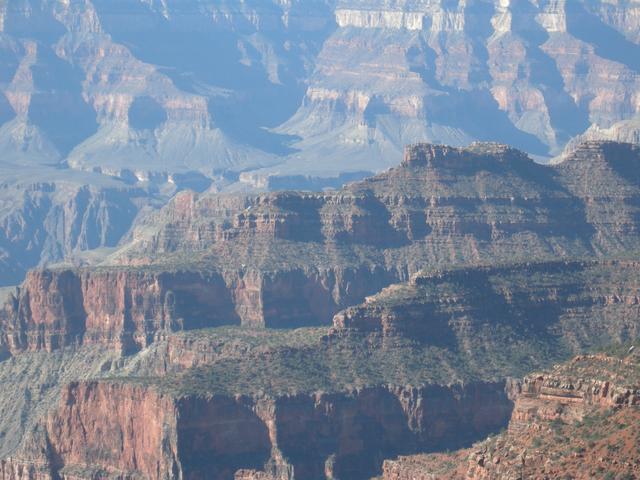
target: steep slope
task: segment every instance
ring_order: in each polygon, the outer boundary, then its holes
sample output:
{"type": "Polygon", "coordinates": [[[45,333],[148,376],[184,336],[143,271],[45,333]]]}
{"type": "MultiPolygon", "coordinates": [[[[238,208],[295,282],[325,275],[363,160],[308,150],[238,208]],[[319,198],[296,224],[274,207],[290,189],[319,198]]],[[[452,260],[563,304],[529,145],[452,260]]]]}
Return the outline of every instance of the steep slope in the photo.
{"type": "Polygon", "coordinates": [[[532,374],[510,386],[515,404],[508,431],[452,455],[433,455],[406,457],[385,462],[383,478],[387,480],[468,479],[563,478],[570,476],[577,479],[600,478],[620,479],[637,477],[640,469],[637,446],[639,411],[639,368],[637,355],[620,358],[602,354],[580,356],[549,371],[532,374]]]}
{"type": "Polygon", "coordinates": [[[0,286],[15,285],[21,283],[27,271],[40,265],[50,264],[80,257],[81,252],[117,246],[140,214],[160,207],[176,189],[160,192],[148,185],[131,185],[120,180],[92,173],[68,172],[48,167],[14,167],[0,167],[0,221],[0,286]]]}

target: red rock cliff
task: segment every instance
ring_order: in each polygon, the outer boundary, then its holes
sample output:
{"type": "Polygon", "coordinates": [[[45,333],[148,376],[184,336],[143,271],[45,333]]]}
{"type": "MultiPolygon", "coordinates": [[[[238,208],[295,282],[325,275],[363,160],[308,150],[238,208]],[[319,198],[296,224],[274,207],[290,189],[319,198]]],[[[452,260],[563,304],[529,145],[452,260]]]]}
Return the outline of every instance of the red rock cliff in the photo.
{"type": "Polygon", "coordinates": [[[61,475],[65,478],[93,478],[101,472],[108,472],[116,478],[129,479],[136,475],[149,479],[181,478],[188,479],[231,479],[238,470],[240,476],[295,473],[296,478],[324,478],[330,471],[342,478],[369,478],[380,466],[380,459],[393,454],[446,445],[454,445],[461,440],[460,431],[472,438],[500,427],[509,415],[510,409],[502,384],[482,384],[446,387],[406,388],[370,388],[344,393],[283,396],[275,398],[214,395],[173,397],[152,386],[120,382],[73,383],[64,389],[59,405],[45,420],[41,440],[2,464],[2,480],[49,480],[61,475]],[[39,458],[40,473],[36,473],[34,458],[39,458]]]}
{"type": "Polygon", "coordinates": [[[121,267],[116,269],[46,270],[31,271],[16,295],[12,295],[0,313],[4,334],[2,341],[12,353],[44,349],[48,351],[67,345],[83,344],[105,344],[124,351],[136,351],[173,331],[236,324],[282,328],[299,326],[328,324],[337,311],[375,291],[388,282],[388,275],[380,268],[335,268],[322,271],[297,269],[265,273],[252,270],[226,272],[224,276],[213,271],[169,271],[121,267]]]}

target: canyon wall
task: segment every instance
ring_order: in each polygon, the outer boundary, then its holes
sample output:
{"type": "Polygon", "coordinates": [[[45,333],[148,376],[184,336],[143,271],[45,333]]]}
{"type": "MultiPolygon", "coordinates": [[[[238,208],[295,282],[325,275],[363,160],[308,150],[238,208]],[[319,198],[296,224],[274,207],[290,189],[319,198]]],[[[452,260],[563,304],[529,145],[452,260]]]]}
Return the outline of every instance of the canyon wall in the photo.
{"type": "Polygon", "coordinates": [[[163,271],[146,268],[120,268],[114,269],[32,270],[24,283],[15,293],[10,293],[1,315],[3,328],[3,344],[12,352],[43,350],[49,351],[67,346],[86,344],[106,345],[126,353],[139,350],[175,331],[241,324],[246,327],[284,328],[327,324],[337,311],[382,287],[390,280],[376,270],[335,269],[320,273],[300,270],[266,273],[252,271],[224,272],[224,276],[214,270],[163,271]]]}
{"type": "MultiPolygon", "coordinates": [[[[139,222],[124,245],[98,268],[37,270],[29,274],[23,286],[7,301],[2,314],[6,342],[12,351],[55,348],[80,342],[112,344],[125,351],[141,349],[171,331],[234,324],[280,328],[330,324],[334,314],[391,284],[406,281],[422,269],[458,265],[592,255],[614,255],[637,248],[640,155],[637,148],[627,144],[587,143],[557,166],[540,166],[517,150],[494,144],[477,144],[465,149],[420,144],[408,147],[402,165],[374,178],[349,185],[338,192],[318,194],[293,192],[251,196],[180,193],[167,207],[139,222]]],[[[602,299],[592,299],[587,306],[608,304],[602,299]]],[[[634,278],[630,264],[621,263],[624,271],[634,278]]],[[[490,270],[468,274],[492,276],[490,270]]],[[[589,268],[567,263],[566,268],[589,268]]],[[[517,308],[504,302],[506,308],[517,308]]]]}
{"type": "Polygon", "coordinates": [[[638,6],[633,2],[578,1],[506,2],[495,0],[458,1],[266,1],[229,5],[207,0],[190,0],[179,4],[122,2],[115,8],[100,0],[71,3],[32,1],[26,9],[19,0],[11,0],[2,6],[2,62],[4,75],[0,79],[0,149],[9,164],[57,165],[164,186],[182,175],[196,175],[222,185],[239,180],[258,186],[289,185],[297,181],[322,186],[350,174],[373,173],[398,163],[403,144],[421,141],[462,145],[476,140],[508,142],[542,157],[558,154],[569,140],[589,129],[593,136],[638,114],[638,6]]]}
{"type": "Polygon", "coordinates": [[[46,449],[50,471],[39,476],[23,473],[30,452],[24,452],[2,464],[2,480],[65,478],[84,478],[92,472],[96,475],[106,472],[119,478],[133,478],[136,474],[151,479],[186,478],[232,479],[237,470],[244,470],[244,475],[267,468],[290,472],[292,478],[320,479],[332,475],[348,478],[366,478],[380,467],[381,455],[405,452],[442,445],[456,445],[464,439],[458,433],[465,430],[470,439],[501,427],[509,414],[510,406],[502,384],[493,384],[411,389],[378,387],[345,393],[323,393],[272,398],[229,397],[216,395],[173,398],[149,384],[98,382],[73,383],[64,389],[58,408],[49,414],[43,427],[46,444],[32,446],[46,449]]]}
{"type": "Polygon", "coordinates": [[[125,352],[142,348],[173,330],[240,323],[223,278],[218,276],[189,272],[161,273],[124,271],[106,272],[97,275],[73,270],[51,271],[31,271],[22,289],[10,298],[3,315],[6,319],[5,328],[9,350],[17,351],[45,349],[49,351],[69,345],[104,343],[125,352]]]}
{"type": "Polygon", "coordinates": [[[376,332],[391,337],[399,335],[433,344],[447,344],[457,338],[460,343],[480,334],[488,323],[499,323],[514,334],[513,342],[518,338],[531,340],[538,336],[561,336],[570,348],[631,339],[639,334],[637,320],[640,310],[640,281],[637,261],[556,261],[485,267],[462,267],[449,270],[438,270],[417,274],[410,283],[393,285],[370,297],[361,305],[348,308],[334,317],[334,331],[353,330],[364,332],[376,332]]]}
{"type": "Polygon", "coordinates": [[[18,178],[0,178],[0,287],[19,284],[29,269],[69,259],[88,250],[116,247],[141,212],[159,206],[168,197],[143,187],[134,186],[95,175],[83,175],[71,174],[66,178],[58,172],[27,171],[23,172],[15,166],[10,174],[18,178]]]}

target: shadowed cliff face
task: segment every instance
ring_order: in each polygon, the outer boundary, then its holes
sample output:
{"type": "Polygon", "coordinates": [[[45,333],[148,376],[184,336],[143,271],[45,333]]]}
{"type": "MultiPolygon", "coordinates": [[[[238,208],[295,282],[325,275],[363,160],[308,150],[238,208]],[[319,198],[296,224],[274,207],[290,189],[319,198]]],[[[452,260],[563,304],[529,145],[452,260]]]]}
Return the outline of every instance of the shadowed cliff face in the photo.
{"type": "Polygon", "coordinates": [[[61,170],[24,168],[15,167],[8,169],[0,168],[0,176],[8,172],[10,178],[0,181],[0,279],[0,286],[15,285],[23,280],[27,270],[45,264],[55,263],[90,250],[115,247],[128,231],[140,212],[160,205],[168,196],[144,187],[131,186],[121,181],[102,177],[96,174],[71,174],[67,176],[61,170]]]}
{"type": "Polygon", "coordinates": [[[411,389],[372,388],[346,393],[286,396],[277,398],[226,397],[218,395],[175,398],[150,386],[104,382],[71,383],[63,390],[60,405],[48,415],[39,432],[47,451],[38,450],[35,438],[33,448],[2,464],[0,472],[6,480],[33,478],[34,466],[38,465],[42,480],[75,474],[82,478],[108,471],[127,479],[137,475],[150,479],[176,478],[225,480],[233,478],[237,470],[261,470],[268,464],[274,471],[289,472],[297,478],[321,479],[330,473],[344,478],[365,479],[379,470],[383,456],[446,445],[455,446],[466,438],[473,438],[495,429],[508,417],[510,406],[502,385],[469,385],[464,387],[411,389]],[[459,428],[467,429],[467,435],[459,436],[459,428]]]}

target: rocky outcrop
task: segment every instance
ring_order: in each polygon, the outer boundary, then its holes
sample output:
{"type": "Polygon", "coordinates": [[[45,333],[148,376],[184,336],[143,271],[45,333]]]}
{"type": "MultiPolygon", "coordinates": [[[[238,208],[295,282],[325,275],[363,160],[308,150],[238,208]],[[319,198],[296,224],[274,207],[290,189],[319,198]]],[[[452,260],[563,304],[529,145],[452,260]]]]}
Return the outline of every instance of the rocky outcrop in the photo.
{"type": "Polygon", "coordinates": [[[575,478],[591,478],[602,475],[634,477],[638,472],[638,452],[633,439],[637,432],[638,405],[640,398],[637,355],[616,356],[595,354],[579,356],[548,371],[531,374],[521,380],[513,380],[508,383],[509,396],[514,400],[514,408],[507,431],[467,449],[452,454],[407,456],[384,462],[384,480],[470,479],[523,478],[560,478],[568,474],[575,478]]]}
{"type": "Polygon", "coordinates": [[[587,262],[565,261],[513,264],[507,266],[469,267],[429,271],[418,274],[407,284],[393,285],[370,297],[361,305],[346,309],[334,317],[334,331],[378,332],[387,337],[401,336],[435,345],[474,344],[479,336],[483,336],[483,347],[495,352],[510,350],[495,339],[484,337],[483,331],[490,325],[500,325],[510,338],[509,343],[561,338],[567,348],[578,349],[598,343],[602,345],[615,341],[634,339],[640,332],[637,322],[640,294],[637,262],[601,260],[587,262]]]}
{"type": "Polygon", "coordinates": [[[640,405],[640,391],[636,382],[634,367],[637,363],[637,358],[621,359],[600,354],[575,357],[571,362],[558,366],[549,372],[529,375],[519,382],[512,382],[509,387],[510,396],[516,401],[509,426],[510,433],[520,435],[540,422],[557,420],[566,423],[581,421],[592,407],[615,408],[640,405]]]}
{"type": "MultiPolygon", "coordinates": [[[[466,431],[465,438],[473,438],[500,427],[509,414],[510,405],[501,384],[414,388],[371,388],[345,393],[322,393],[271,398],[232,397],[217,395],[175,397],[150,384],[101,381],[74,383],[65,388],[58,408],[47,417],[41,438],[45,443],[36,447],[42,456],[41,477],[32,473],[22,474],[29,452],[24,452],[3,463],[3,480],[65,478],[89,478],[93,475],[109,474],[118,478],[133,478],[137,475],[151,479],[181,478],[231,479],[237,471],[236,479],[289,473],[291,478],[325,478],[332,475],[348,478],[367,478],[378,469],[381,458],[390,454],[441,445],[454,445],[461,441],[460,431],[466,431]],[[261,470],[271,468],[263,474],[249,472],[261,470]]],[[[36,472],[32,463],[29,472],[36,472]]]]}
{"type": "Polygon", "coordinates": [[[546,474],[553,477],[561,476],[567,472],[573,472],[578,479],[592,477],[595,471],[610,471],[615,475],[636,475],[638,471],[637,448],[627,449],[627,437],[634,434],[633,427],[637,414],[637,406],[640,402],[640,394],[637,372],[638,357],[634,355],[622,358],[599,354],[578,357],[549,371],[530,375],[521,382],[515,382],[511,388],[515,406],[505,439],[500,438],[486,449],[476,450],[470,457],[466,477],[480,479],[513,476],[517,470],[528,471],[531,476],[546,474]],[[553,435],[571,435],[572,454],[565,452],[550,455],[550,450],[559,449],[551,442],[547,446],[546,437],[553,435]],[[505,440],[511,443],[512,451],[517,449],[522,452],[520,456],[508,455],[505,440]],[[610,452],[606,459],[600,456],[601,445],[610,452]],[[611,427],[615,427],[617,431],[612,434],[611,427]],[[539,461],[540,457],[552,461],[539,461]]]}

